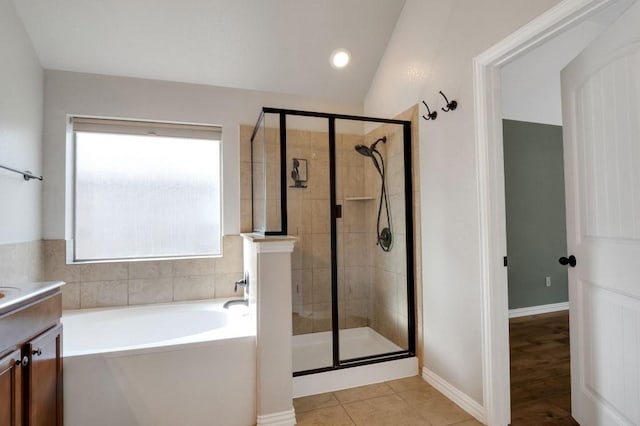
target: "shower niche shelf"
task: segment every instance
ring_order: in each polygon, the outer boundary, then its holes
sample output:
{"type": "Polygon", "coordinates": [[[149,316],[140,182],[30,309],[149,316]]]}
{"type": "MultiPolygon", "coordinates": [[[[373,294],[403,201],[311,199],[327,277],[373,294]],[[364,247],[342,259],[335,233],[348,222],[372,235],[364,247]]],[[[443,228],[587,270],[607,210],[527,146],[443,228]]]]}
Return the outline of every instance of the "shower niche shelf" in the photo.
{"type": "Polygon", "coordinates": [[[363,196],[359,197],[345,197],[345,201],[368,201],[376,199],[374,198],[376,197],[366,196],[363,196]]]}

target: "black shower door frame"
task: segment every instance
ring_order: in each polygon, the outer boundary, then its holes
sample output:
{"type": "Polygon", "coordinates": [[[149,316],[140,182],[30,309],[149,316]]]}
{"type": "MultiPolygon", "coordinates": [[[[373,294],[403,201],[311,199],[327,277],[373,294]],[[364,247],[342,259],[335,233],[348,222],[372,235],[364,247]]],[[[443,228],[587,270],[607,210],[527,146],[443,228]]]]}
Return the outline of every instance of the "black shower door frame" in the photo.
{"type": "MultiPolygon", "coordinates": [[[[332,366],[294,372],[294,377],[383,362],[415,356],[416,340],[414,253],[414,238],[412,158],[411,122],[406,120],[386,119],[381,118],[286,109],[267,107],[263,107],[251,137],[252,144],[266,114],[275,114],[279,116],[280,155],[281,231],[263,231],[264,235],[287,235],[287,174],[286,170],[287,146],[286,134],[287,126],[287,115],[328,119],[329,149],[330,218],[331,274],[332,336],[332,366]],[[336,183],[336,135],[335,126],[336,120],[345,120],[403,125],[404,181],[405,189],[407,293],[408,323],[408,349],[394,352],[341,360],[339,349],[339,317],[337,248],[337,206],[336,183]]],[[[253,176],[251,178],[253,199],[253,176]]],[[[253,202],[252,203],[252,221],[253,219],[253,202]]],[[[253,147],[251,151],[253,158],[253,147]]]]}

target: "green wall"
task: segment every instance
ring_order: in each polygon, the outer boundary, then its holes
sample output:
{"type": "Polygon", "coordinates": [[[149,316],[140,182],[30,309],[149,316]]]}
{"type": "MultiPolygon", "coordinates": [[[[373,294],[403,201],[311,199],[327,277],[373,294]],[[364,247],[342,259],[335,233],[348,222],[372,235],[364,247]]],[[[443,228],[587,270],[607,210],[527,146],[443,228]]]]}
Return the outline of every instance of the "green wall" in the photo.
{"type": "Polygon", "coordinates": [[[567,269],[558,263],[558,258],[567,254],[563,163],[562,126],[507,120],[503,120],[507,240],[509,309],[513,309],[568,301],[567,269]],[[545,281],[546,276],[551,276],[551,286],[547,287],[545,281]]]}

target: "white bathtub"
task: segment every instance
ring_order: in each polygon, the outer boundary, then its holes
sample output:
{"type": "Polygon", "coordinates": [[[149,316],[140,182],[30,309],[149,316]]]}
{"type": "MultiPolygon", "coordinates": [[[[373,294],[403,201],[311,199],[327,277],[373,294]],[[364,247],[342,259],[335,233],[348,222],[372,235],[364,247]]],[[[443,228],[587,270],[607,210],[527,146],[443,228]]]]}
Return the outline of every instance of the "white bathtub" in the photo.
{"type": "Polygon", "coordinates": [[[222,307],[224,299],[205,301],[116,308],[64,311],[63,316],[64,394],[65,426],[136,425],[206,425],[243,426],[255,424],[256,419],[255,385],[256,375],[255,322],[252,316],[229,312],[222,307]]]}

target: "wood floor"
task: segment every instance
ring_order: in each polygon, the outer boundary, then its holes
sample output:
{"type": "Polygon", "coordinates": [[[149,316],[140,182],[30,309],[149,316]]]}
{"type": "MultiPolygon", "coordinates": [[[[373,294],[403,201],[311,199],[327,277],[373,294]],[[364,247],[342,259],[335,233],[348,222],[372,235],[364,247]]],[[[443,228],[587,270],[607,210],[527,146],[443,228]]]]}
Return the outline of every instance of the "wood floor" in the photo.
{"type": "Polygon", "coordinates": [[[569,332],[569,315],[567,310],[562,312],[510,319],[511,384],[512,425],[579,425],[571,416],[569,332]]]}

